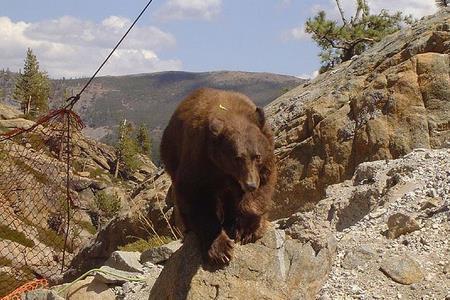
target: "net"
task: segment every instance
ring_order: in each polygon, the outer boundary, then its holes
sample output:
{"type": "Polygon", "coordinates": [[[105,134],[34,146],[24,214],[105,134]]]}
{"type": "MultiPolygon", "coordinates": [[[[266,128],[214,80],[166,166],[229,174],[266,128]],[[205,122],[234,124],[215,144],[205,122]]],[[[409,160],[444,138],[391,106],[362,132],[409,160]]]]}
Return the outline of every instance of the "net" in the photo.
{"type": "Polygon", "coordinates": [[[23,128],[5,132],[0,135],[0,296],[4,296],[25,283],[37,279],[48,279],[49,282],[56,281],[81,244],[84,230],[76,193],[70,189],[71,179],[71,160],[75,147],[74,139],[82,128],[81,120],[72,110],[60,109],[51,112],[36,122],[18,119],[22,123],[13,125],[23,128]]]}

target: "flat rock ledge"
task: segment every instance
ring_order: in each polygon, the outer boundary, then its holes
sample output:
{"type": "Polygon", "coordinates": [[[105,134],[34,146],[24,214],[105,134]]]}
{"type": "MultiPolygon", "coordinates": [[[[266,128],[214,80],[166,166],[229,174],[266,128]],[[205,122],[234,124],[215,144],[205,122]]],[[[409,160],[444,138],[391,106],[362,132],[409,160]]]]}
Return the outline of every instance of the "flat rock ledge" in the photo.
{"type": "Polygon", "coordinates": [[[334,237],[330,236],[322,248],[316,250],[308,243],[303,243],[286,235],[285,231],[277,229],[270,229],[263,238],[255,243],[235,246],[233,260],[226,268],[215,270],[208,270],[208,266],[203,266],[198,243],[194,235],[188,235],[185,239],[183,246],[173,254],[166,264],[164,269],[152,288],[149,299],[273,299],[314,299],[330,271],[336,252],[336,243],[334,237]]]}

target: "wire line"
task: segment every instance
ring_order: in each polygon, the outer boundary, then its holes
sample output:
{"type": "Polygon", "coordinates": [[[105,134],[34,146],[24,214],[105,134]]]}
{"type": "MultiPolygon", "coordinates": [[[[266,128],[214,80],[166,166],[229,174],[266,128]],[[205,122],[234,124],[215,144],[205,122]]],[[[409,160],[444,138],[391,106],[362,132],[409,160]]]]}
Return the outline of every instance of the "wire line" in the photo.
{"type": "Polygon", "coordinates": [[[67,104],[66,108],[71,108],[77,103],[80,98],[81,95],[90,84],[96,77],[99,72],[107,62],[129,33],[133,28],[137,22],[141,17],[153,1],[154,0],[149,0],[149,1],[139,14],[131,25],[109,54],[88,81],[77,95],[69,97],[66,101],[71,101],[67,104]]]}

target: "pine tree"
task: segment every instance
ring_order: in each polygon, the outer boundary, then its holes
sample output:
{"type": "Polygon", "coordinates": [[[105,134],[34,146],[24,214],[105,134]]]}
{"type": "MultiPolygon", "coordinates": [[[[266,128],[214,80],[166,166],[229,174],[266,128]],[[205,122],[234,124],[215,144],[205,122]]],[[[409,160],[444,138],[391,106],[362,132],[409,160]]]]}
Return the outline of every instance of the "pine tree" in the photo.
{"type": "Polygon", "coordinates": [[[50,92],[50,82],[46,73],[39,70],[39,64],[37,58],[33,53],[32,49],[28,48],[24,65],[23,73],[19,73],[13,95],[15,99],[21,102],[21,106],[25,115],[37,116],[48,111],[48,100],[50,92]]]}
{"type": "Polygon", "coordinates": [[[147,128],[145,124],[141,124],[138,129],[136,137],[136,142],[139,148],[139,152],[146,155],[151,158],[151,141],[149,133],[147,128]]]}
{"type": "Polygon", "coordinates": [[[139,165],[139,162],[137,158],[138,150],[138,146],[133,136],[133,128],[131,124],[124,120],[121,124],[118,129],[118,133],[119,139],[115,147],[116,149],[117,158],[115,172],[114,177],[118,177],[119,170],[126,174],[130,173],[137,169],[139,165]]]}
{"type": "Polygon", "coordinates": [[[400,12],[390,14],[386,10],[382,10],[379,14],[370,14],[370,9],[366,0],[355,0],[356,8],[355,15],[349,19],[346,17],[339,0],[335,1],[340,14],[341,22],[329,19],[327,19],[325,11],[321,11],[314,17],[308,19],[305,25],[305,31],[311,34],[313,39],[322,50],[320,56],[322,64],[321,73],[329,69],[342,62],[350,60],[353,56],[358,55],[365,51],[370,46],[384,37],[400,29],[405,24],[409,24],[413,21],[411,16],[405,16],[400,12]]]}

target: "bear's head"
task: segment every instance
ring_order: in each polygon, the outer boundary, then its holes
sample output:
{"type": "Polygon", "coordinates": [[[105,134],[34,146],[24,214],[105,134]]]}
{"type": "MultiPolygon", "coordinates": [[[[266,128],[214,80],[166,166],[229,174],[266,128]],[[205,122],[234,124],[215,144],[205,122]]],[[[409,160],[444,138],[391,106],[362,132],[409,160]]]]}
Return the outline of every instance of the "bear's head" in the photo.
{"type": "Polygon", "coordinates": [[[261,181],[261,170],[264,166],[265,162],[273,155],[272,145],[268,138],[263,133],[261,129],[265,126],[265,119],[264,114],[261,108],[256,108],[254,119],[239,115],[228,115],[226,121],[224,118],[212,117],[209,121],[208,156],[215,166],[235,180],[244,192],[250,192],[259,188],[261,181]]]}

